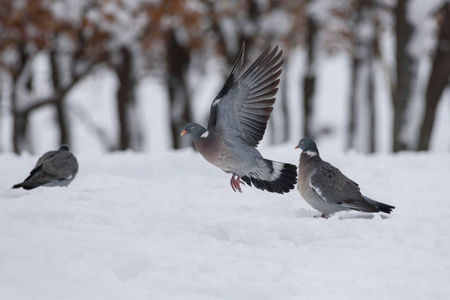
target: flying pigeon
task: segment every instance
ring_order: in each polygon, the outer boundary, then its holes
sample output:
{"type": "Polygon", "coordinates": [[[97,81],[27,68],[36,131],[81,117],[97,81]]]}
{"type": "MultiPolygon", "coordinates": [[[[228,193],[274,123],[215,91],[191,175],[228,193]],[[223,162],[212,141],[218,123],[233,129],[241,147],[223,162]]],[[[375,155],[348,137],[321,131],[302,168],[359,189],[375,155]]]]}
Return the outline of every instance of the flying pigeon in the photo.
{"type": "Polygon", "coordinates": [[[33,189],[42,186],[68,186],[75,177],[78,171],[78,165],[77,160],[74,155],[70,151],[70,147],[67,145],[63,145],[56,151],[50,151],[44,154],[38,161],[28,177],[21,183],[14,185],[13,188],[23,188],[27,190],[33,189]]]}
{"type": "Polygon", "coordinates": [[[281,58],[282,52],[276,47],[272,50],[269,46],[245,72],[241,72],[244,60],[245,45],[243,44],[238,57],[225,84],[212,103],[207,129],[196,123],[190,123],[186,125],[181,133],[190,135],[198,152],[209,162],[227,173],[232,173],[230,183],[233,190],[242,192],[241,186],[244,182],[259,189],[281,194],[286,193],[295,187],[297,174],[295,165],[272,161],[264,158],[256,148],[259,142],[263,137],[273,106],[283,62],[281,58]]]}
{"type": "Polygon", "coordinates": [[[300,156],[299,171],[297,187],[303,199],[314,208],[322,213],[321,217],[327,218],[332,214],[339,211],[350,210],[354,210],[371,213],[382,212],[389,214],[396,207],[381,203],[361,194],[358,184],[348,178],[332,165],[322,160],[315,142],[312,138],[306,137],[301,139],[295,149],[299,148],[303,151],[300,156]]]}

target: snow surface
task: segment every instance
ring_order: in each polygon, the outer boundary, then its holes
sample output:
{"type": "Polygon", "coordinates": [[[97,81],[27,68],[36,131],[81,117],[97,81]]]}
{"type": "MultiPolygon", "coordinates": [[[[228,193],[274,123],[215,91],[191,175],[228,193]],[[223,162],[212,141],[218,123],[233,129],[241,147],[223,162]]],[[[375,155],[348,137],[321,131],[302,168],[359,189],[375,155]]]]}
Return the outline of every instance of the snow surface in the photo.
{"type": "MultiPolygon", "coordinates": [[[[318,214],[294,191],[286,195],[275,195],[244,186],[244,193],[233,193],[229,185],[229,176],[209,164],[191,150],[153,154],[127,153],[91,156],[84,154],[78,156],[80,167],[79,175],[68,188],[40,188],[30,191],[9,189],[12,185],[24,179],[36,161],[36,156],[1,154],[0,193],[0,299],[24,299],[264,299],[447,299],[450,292],[450,208],[449,201],[450,155],[440,153],[361,156],[353,154],[343,155],[325,147],[321,152],[323,157],[337,166],[347,175],[358,182],[366,195],[397,207],[390,217],[352,212],[341,213],[327,220],[313,217],[318,214]]],[[[261,152],[268,158],[297,164],[299,152],[291,144],[273,148],[264,147],[261,152]]]]}

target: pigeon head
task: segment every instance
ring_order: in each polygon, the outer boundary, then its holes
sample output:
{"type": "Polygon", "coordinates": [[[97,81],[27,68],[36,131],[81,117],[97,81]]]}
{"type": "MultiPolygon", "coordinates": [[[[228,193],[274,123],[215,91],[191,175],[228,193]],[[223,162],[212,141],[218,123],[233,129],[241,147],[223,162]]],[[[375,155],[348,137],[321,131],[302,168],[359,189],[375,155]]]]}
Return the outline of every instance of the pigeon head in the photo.
{"type": "Polygon", "coordinates": [[[299,148],[304,152],[310,156],[314,156],[318,155],[318,149],[316,144],[312,138],[308,137],[305,137],[301,139],[298,144],[295,148],[297,149],[299,148]]]}
{"type": "Polygon", "coordinates": [[[59,151],[65,151],[70,152],[70,150],[71,150],[69,146],[65,144],[63,144],[63,146],[62,144],[58,150],[59,151]]]}
{"type": "Polygon", "coordinates": [[[185,125],[184,129],[181,133],[180,136],[182,136],[186,134],[190,134],[193,140],[196,140],[200,138],[204,138],[207,137],[208,132],[204,127],[199,124],[195,123],[187,123],[189,124],[185,125]]]}

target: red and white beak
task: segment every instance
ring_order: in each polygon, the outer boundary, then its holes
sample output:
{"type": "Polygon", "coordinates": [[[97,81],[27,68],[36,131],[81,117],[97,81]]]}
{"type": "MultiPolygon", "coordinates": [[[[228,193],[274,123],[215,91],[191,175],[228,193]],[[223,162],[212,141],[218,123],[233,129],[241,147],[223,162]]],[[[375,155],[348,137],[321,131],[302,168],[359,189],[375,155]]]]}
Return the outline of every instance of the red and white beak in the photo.
{"type": "Polygon", "coordinates": [[[183,130],[180,134],[180,136],[182,136],[186,134],[187,132],[186,128],[185,130],[183,130]]]}

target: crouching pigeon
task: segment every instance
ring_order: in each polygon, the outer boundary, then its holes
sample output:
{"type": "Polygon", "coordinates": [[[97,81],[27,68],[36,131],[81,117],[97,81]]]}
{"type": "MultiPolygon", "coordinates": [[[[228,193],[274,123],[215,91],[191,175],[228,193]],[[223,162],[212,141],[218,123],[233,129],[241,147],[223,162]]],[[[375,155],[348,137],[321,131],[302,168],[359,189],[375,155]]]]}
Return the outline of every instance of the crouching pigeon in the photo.
{"type": "Polygon", "coordinates": [[[75,177],[78,171],[78,165],[77,160],[74,155],[70,151],[70,147],[67,145],[63,145],[56,151],[50,151],[44,154],[38,161],[28,177],[21,183],[14,185],[13,188],[23,188],[27,190],[33,189],[42,186],[68,186],[75,177]]]}
{"type": "Polygon", "coordinates": [[[321,159],[317,146],[313,139],[306,137],[301,139],[295,149],[300,148],[302,151],[300,158],[298,181],[297,187],[302,197],[315,209],[321,212],[323,217],[327,218],[330,215],[336,212],[346,210],[354,210],[371,213],[383,212],[389,214],[396,207],[378,202],[361,194],[358,184],[348,178],[344,175],[335,167],[321,159]]]}
{"type": "Polygon", "coordinates": [[[260,56],[245,72],[241,72],[243,65],[245,47],[243,46],[229,76],[224,85],[212,103],[207,129],[196,123],[190,123],[186,125],[181,133],[190,135],[198,152],[209,162],[227,173],[232,173],[230,183],[233,190],[242,192],[241,184],[253,185],[259,189],[282,194],[288,192],[295,187],[297,174],[295,165],[272,161],[264,158],[256,148],[259,142],[263,137],[273,106],[283,62],[281,58],[282,54],[276,46],[272,51],[269,46],[260,56]]]}

